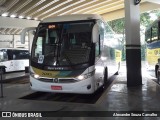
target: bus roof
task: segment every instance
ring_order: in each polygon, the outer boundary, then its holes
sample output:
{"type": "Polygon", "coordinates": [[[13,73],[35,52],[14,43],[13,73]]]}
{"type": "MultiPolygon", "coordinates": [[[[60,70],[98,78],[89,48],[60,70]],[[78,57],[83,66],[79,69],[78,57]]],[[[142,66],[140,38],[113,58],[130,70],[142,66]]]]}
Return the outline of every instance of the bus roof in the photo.
{"type": "Polygon", "coordinates": [[[103,19],[100,15],[94,14],[73,14],[71,15],[67,15],[59,16],[48,18],[45,19],[41,21],[41,23],[54,22],[60,22],[71,21],[84,20],[99,19],[103,20],[103,19]]]}

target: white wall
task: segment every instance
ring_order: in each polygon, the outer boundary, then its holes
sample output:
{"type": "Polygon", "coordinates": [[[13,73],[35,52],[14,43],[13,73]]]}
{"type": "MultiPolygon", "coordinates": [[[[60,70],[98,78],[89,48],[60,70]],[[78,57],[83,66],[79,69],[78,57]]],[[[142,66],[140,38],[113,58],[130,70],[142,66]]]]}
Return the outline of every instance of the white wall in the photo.
{"type": "Polygon", "coordinates": [[[21,44],[20,39],[20,35],[0,35],[0,48],[5,48],[3,47],[10,48],[14,48],[21,47],[28,48],[28,37],[26,37],[26,41],[25,44],[21,44]]]}

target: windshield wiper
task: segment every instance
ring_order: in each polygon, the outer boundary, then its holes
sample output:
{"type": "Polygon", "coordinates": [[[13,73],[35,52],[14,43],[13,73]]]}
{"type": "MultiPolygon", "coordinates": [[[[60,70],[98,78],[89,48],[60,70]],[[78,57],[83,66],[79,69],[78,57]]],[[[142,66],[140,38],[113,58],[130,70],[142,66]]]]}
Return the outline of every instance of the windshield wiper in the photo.
{"type": "Polygon", "coordinates": [[[66,54],[65,52],[64,55],[64,56],[66,59],[71,68],[73,69],[72,62],[71,61],[66,54]]]}

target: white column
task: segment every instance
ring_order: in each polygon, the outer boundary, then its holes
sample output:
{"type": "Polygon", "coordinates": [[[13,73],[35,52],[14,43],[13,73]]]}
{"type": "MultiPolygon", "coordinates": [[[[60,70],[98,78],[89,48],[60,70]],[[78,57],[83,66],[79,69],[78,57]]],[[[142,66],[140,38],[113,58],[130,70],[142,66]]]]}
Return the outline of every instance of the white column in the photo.
{"type": "Polygon", "coordinates": [[[127,86],[133,86],[142,85],[141,67],[141,53],[140,36],[140,16],[139,5],[136,5],[134,4],[135,0],[126,0],[124,1],[125,5],[125,25],[126,43],[126,55],[127,73],[127,86]]]}

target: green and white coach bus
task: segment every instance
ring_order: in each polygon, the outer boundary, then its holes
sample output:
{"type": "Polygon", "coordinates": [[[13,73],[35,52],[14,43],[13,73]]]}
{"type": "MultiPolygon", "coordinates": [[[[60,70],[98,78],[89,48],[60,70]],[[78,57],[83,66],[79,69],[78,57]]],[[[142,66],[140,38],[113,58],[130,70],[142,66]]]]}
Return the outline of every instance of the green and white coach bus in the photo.
{"type": "MultiPolygon", "coordinates": [[[[114,34],[109,26],[99,15],[91,14],[84,14],[80,15],[71,15],[59,16],[52,18],[47,18],[40,22],[36,30],[32,44],[31,52],[30,65],[30,85],[33,90],[40,91],[62,93],[72,93],[89,94],[94,93],[97,89],[106,85],[107,78],[112,75],[118,72],[120,66],[121,56],[121,41],[114,38],[114,34]]],[[[25,32],[30,29],[28,27],[22,31],[22,38],[26,37],[25,36],[25,32]]],[[[23,44],[25,39],[22,39],[23,44]]]]}

